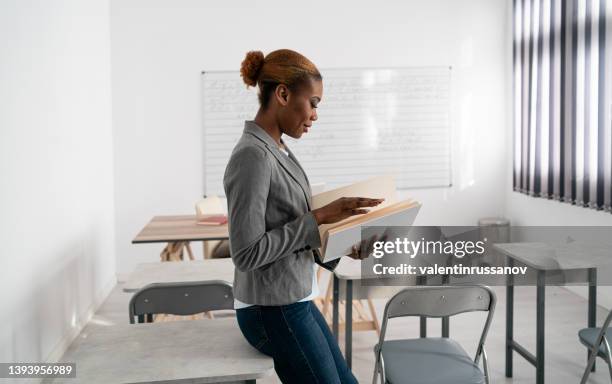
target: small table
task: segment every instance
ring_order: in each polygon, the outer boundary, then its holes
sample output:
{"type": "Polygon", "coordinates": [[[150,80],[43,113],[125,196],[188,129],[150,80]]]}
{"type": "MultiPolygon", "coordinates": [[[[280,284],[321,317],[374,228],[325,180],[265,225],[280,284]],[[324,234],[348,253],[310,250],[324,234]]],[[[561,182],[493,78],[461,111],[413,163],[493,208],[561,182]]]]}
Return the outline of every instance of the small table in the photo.
{"type": "Polygon", "coordinates": [[[239,382],[255,383],[257,379],[270,375],[273,371],[273,359],[259,352],[248,344],[241,333],[234,319],[219,319],[215,320],[200,320],[128,325],[115,325],[104,328],[97,327],[94,333],[82,332],[72,344],[62,358],[62,362],[76,362],[76,378],[56,379],[48,382],[69,384],[82,383],[86,384],[137,383],[161,382],[174,384],[239,382]]]}
{"type": "Polygon", "coordinates": [[[194,259],[190,244],[191,241],[199,241],[224,240],[229,238],[228,225],[210,226],[197,224],[197,217],[194,215],[175,215],[173,216],[154,216],[137,235],[132,241],[132,244],[166,242],[168,244],[162,255],[162,261],[167,261],[177,259],[180,254],[180,260],[183,260],[182,253],[183,247],[186,247],[190,260],[194,259]]]}
{"type": "Polygon", "coordinates": [[[132,241],[133,244],[144,243],[191,241],[225,240],[229,238],[228,225],[212,226],[198,225],[197,220],[195,215],[176,215],[174,216],[155,216],[145,226],[132,241]]]}
{"type": "Polygon", "coordinates": [[[506,291],[507,296],[506,311],[506,352],[505,371],[506,377],[513,377],[513,352],[516,352],[536,367],[536,384],[543,384],[545,369],[544,363],[545,317],[545,295],[546,277],[555,272],[586,270],[589,287],[588,292],[588,304],[587,327],[596,327],[597,268],[598,260],[610,259],[610,251],[602,248],[594,248],[584,244],[551,245],[542,243],[503,243],[494,245],[494,249],[507,257],[509,266],[519,263],[534,269],[537,273],[536,290],[536,351],[535,356],[514,340],[513,326],[514,310],[514,279],[509,276],[506,291]]]}
{"type": "Polygon", "coordinates": [[[190,282],[210,280],[222,280],[232,284],[234,279],[234,265],[231,259],[207,259],[179,262],[169,262],[165,263],[155,262],[138,264],[127,280],[123,287],[123,292],[135,292],[149,284],[154,283],[185,282],[190,282]]]}

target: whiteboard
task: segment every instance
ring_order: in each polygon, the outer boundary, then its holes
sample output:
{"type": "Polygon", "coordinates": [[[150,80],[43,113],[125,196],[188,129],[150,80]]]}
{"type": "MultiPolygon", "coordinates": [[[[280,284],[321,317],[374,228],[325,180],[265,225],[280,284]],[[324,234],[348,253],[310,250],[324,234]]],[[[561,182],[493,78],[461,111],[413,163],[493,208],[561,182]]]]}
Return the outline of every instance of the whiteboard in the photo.
{"type": "MultiPolygon", "coordinates": [[[[398,189],[451,186],[450,82],[452,70],[447,66],[379,69],[335,69],[321,70],[323,78],[323,98],[317,110],[319,118],[299,141],[283,135],[283,139],[294,153],[307,173],[311,183],[325,183],[327,188],[334,188],[378,175],[394,175],[398,189]]],[[[223,175],[232,150],[242,133],[245,120],[252,120],[258,109],[256,88],[246,89],[238,71],[207,71],[202,74],[204,158],[204,195],[224,195],[223,175]]]]}

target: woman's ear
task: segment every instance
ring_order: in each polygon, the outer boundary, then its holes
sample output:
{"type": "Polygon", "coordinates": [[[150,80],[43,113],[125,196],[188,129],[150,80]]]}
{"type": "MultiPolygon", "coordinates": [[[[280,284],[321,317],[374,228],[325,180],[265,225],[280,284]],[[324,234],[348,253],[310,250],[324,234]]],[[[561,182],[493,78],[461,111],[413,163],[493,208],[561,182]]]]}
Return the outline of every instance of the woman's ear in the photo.
{"type": "Polygon", "coordinates": [[[286,85],[282,84],[280,84],[276,87],[275,92],[275,97],[280,105],[285,106],[289,103],[288,102],[290,92],[286,85]]]}

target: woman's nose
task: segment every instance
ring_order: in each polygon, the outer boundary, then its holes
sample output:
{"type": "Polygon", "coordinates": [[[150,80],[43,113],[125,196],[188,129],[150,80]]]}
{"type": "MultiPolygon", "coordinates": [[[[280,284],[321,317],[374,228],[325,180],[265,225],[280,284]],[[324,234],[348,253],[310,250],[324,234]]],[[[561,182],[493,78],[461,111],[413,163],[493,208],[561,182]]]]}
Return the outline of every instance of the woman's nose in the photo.
{"type": "Polygon", "coordinates": [[[312,116],[311,117],[311,121],[315,121],[319,118],[318,117],[316,110],[317,109],[313,110],[312,116]]]}

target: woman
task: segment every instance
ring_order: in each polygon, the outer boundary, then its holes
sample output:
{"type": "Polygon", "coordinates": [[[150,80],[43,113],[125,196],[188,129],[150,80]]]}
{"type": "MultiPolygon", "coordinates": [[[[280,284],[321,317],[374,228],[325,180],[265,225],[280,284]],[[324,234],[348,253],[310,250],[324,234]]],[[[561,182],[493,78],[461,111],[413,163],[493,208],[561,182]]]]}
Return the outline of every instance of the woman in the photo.
{"type": "MultiPolygon", "coordinates": [[[[339,260],[325,264],[320,263],[317,249],[321,244],[318,225],[337,222],[350,216],[368,212],[363,208],[379,205],[382,199],[354,198],[342,198],[314,211],[311,207],[311,192],[308,179],[298,161],[280,137],[284,134],[297,139],[308,132],[317,117],[316,109],[322,98],[323,87],[321,75],[313,63],[299,53],[284,49],[269,53],[266,57],[259,51],[249,52],[242,63],[241,75],[247,86],[258,86],[260,107],[253,121],[246,121],[243,134],[233,151],[224,176],[224,186],[228,204],[231,255],[236,268],[234,286],[235,306],[240,329],[249,343],[263,353],[273,357],[276,372],[283,383],[356,383],[325,320],[312,301],[319,294],[315,271],[316,263],[332,271],[339,260]]],[[[351,257],[358,258],[367,254],[354,247],[351,257]]]]}

